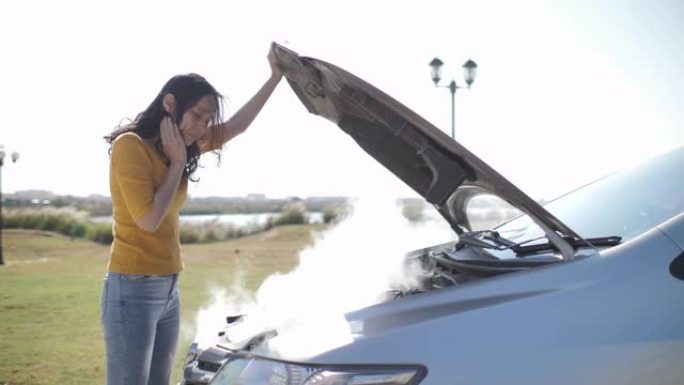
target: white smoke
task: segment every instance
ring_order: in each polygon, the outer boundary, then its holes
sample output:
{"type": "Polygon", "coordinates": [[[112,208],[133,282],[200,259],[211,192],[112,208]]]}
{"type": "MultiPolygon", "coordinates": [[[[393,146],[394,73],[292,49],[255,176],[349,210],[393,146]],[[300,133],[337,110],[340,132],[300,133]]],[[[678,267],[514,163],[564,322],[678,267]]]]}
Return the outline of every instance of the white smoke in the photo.
{"type": "Polygon", "coordinates": [[[312,246],[301,251],[299,265],[288,274],[274,274],[266,279],[256,293],[251,302],[247,291],[239,287],[214,293],[214,304],[198,313],[197,322],[200,332],[215,334],[225,323],[225,316],[231,314],[249,314],[245,321],[231,328],[231,341],[241,341],[263,330],[278,329],[278,337],[272,344],[273,353],[287,356],[308,354],[321,349],[328,349],[350,342],[351,338],[344,313],[376,303],[391,289],[415,287],[418,272],[407,268],[404,255],[409,251],[455,239],[455,234],[447,227],[430,220],[419,224],[409,222],[401,213],[401,207],[386,197],[360,199],[354,202],[352,213],[337,225],[317,235],[312,246]]]}
{"type": "Polygon", "coordinates": [[[181,332],[184,337],[194,337],[194,342],[197,342],[200,347],[205,348],[215,344],[218,333],[226,326],[226,316],[241,314],[244,309],[248,309],[254,305],[255,301],[254,295],[251,291],[246,289],[244,280],[245,274],[244,270],[235,271],[232,285],[228,288],[224,287],[212,286],[208,288],[212,298],[210,305],[199,310],[196,316],[196,325],[191,325],[186,323],[182,324],[182,328],[181,332]]]}

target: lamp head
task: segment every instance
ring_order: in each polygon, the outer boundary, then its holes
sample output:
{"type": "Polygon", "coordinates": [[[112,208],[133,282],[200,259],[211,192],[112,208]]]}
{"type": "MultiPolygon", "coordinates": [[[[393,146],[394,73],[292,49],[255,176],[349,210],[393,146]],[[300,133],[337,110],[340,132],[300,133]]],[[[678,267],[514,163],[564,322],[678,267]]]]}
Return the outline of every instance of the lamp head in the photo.
{"type": "Polygon", "coordinates": [[[441,68],[444,63],[438,58],[435,57],[429,64],[431,68],[431,77],[436,86],[439,82],[441,78],[441,68]]]}
{"type": "Polygon", "coordinates": [[[465,62],[463,66],[464,76],[465,81],[469,89],[474,80],[476,75],[477,69],[477,64],[473,61],[470,58],[469,60],[465,62]]]}

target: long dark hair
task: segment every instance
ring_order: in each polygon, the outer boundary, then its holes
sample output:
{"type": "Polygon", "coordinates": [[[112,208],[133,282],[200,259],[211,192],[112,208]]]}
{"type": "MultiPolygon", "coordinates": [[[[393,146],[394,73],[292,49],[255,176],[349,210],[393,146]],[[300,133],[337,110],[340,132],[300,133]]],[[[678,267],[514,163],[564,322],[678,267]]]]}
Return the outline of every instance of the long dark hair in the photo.
{"type": "MultiPolygon", "coordinates": [[[[134,132],[144,139],[152,139],[157,152],[165,158],[160,135],[160,123],[164,117],[170,116],[163,106],[163,99],[166,94],[172,94],[176,101],[174,114],[170,115],[178,125],[184,113],[201,99],[208,95],[213,97],[216,107],[216,111],[210,122],[210,126],[217,127],[222,123],[222,108],[223,96],[203,77],[197,74],[189,73],[174,76],[167,81],[150,105],[144,111],[140,112],[132,122],[124,125],[120,125],[111,133],[103,138],[111,145],[118,136],[126,132],[134,132]]],[[[192,177],[198,166],[199,155],[201,155],[199,146],[196,142],[187,147],[187,160],[184,172],[184,176],[192,181],[197,181],[192,177]]],[[[219,148],[222,142],[220,136],[220,130],[209,130],[207,138],[202,138],[202,143],[207,145],[211,149],[219,148]]],[[[220,158],[220,152],[214,151],[220,158]]]]}

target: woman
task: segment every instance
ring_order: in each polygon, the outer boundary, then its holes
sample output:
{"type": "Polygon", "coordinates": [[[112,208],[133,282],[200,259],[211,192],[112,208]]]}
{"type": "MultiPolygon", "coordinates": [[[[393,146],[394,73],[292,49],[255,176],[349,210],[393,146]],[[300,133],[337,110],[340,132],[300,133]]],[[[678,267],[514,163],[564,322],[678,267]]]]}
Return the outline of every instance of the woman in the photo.
{"type": "Polygon", "coordinates": [[[114,234],[108,269],[102,290],[101,317],[105,337],[108,385],[123,384],[169,384],[179,332],[178,274],[182,269],[179,235],[179,211],[186,197],[188,180],[192,180],[201,154],[210,151],[219,152],[223,145],[248,127],[266,102],[282,77],[272,50],[268,54],[271,76],[254,96],[225,123],[221,118],[222,96],[201,76],[194,74],[179,75],[170,79],[147,109],[140,113],[133,122],[116,130],[104,138],[111,144],[110,187],[113,206],[114,234]]]}

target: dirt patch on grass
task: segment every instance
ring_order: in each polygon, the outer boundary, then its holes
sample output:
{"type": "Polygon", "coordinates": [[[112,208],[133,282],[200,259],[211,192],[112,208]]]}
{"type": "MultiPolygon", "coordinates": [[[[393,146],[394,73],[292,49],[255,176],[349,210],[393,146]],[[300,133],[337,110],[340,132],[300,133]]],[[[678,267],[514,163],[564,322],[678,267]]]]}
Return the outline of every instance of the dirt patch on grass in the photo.
{"type": "Polygon", "coordinates": [[[5,265],[8,266],[19,265],[24,264],[41,263],[50,261],[50,260],[54,258],[41,257],[41,258],[34,259],[18,260],[14,260],[5,262],[5,265]]]}
{"type": "Polygon", "coordinates": [[[277,237],[280,233],[280,229],[276,228],[274,228],[265,232],[257,234],[255,238],[261,241],[268,240],[277,237]]]}

